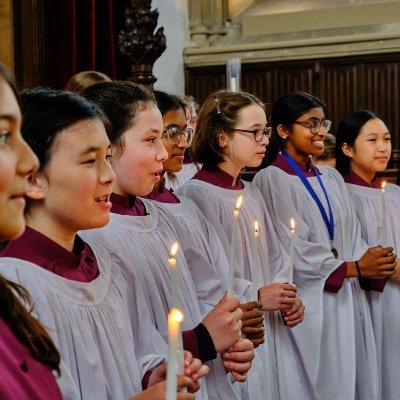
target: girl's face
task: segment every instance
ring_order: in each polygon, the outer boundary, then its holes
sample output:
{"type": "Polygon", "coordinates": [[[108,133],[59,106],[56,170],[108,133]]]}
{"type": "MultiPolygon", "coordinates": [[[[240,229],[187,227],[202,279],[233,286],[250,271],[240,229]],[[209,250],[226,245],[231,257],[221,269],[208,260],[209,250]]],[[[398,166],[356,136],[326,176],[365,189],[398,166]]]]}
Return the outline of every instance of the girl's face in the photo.
{"type": "Polygon", "coordinates": [[[0,186],[0,240],[9,240],[21,235],[25,227],[24,211],[25,201],[24,196],[28,188],[28,183],[27,179],[30,174],[37,169],[38,165],[37,158],[23,139],[20,132],[21,122],[21,114],[17,101],[13,92],[7,82],[0,78],[0,186]]]}
{"type": "Polygon", "coordinates": [[[139,111],[135,117],[133,125],[123,133],[124,147],[123,153],[118,157],[113,158],[112,163],[117,179],[113,188],[115,193],[125,196],[129,195],[140,196],[145,196],[152,191],[155,183],[160,180],[160,175],[163,169],[163,162],[167,159],[168,155],[166,150],[161,140],[163,128],[163,122],[161,114],[158,108],[154,105],[149,105],[146,109],[139,111]]]}
{"type": "MultiPolygon", "coordinates": [[[[183,163],[184,159],[184,154],[185,150],[190,146],[182,134],[178,143],[174,143],[174,140],[168,139],[168,137],[164,134],[162,142],[166,149],[168,154],[168,159],[163,162],[163,167],[164,171],[169,172],[179,172],[182,168],[183,163]]],[[[163,115],[163,124],[164,130],[170,128],[177,128],[182,131],[183,129],[187,127],[186,122],[185,114],[182,108],[175,110],[171,110],[167,112],[163,115]]]]}
{"type": "Polygon", "coordinates": [[[317,107],[311,109],[300,117],[297,120],[292,126],[290,130],[281,125],[278,127],[278,131],[281,137],[285,138],[286,145],[285,150],[295,159],[302,162],[307,161],[310,155],[316,157],[322,155],[324,148],[324,139],[328,131],[322,124],[318,133],[312,133],[309,127],[300,124],[303,123],[307,123],[315,121],[319,121],[321,122],[325,120],[325,116],[322,108],[317,107]]]}
{"type": "Polygon", "coordinates": [[[244,167],[257,167],[261,164],[262,160],[265,156],[267,146],[269,142],[268,138],[265,135],[260,142],[256,142],[255,138],[253,133],[239,131],[242,130],[261,130],[265,128],[267,124],[266,114],[263,108],[256,104],[252,104],[242,108],[239,113],[239,117],[231,136],[227,138],[223,133],[220,137],[220,143],[221,147],[225,147],[225,151],[229,154],[225,157],[225,161],[233,163],[234,167],[239,170],[244,167]]]}
{"type": "Polygon", "coordinates": [[[360,175],[374,175],[378,172],[384,171],[390,158],[391,152],[391,137],[387,127],[382,120],[376,118],[370,120],[364,124],[352,147],[343,144],[343,150],[350,158],[350,168],[360,175]]]}
{"type": "Polygon", "coordinates": [[[97,119],[90,119],[77,122],[60,132],[55,140],[49,161],[43,171],[36,174],[36,182],[32,182],[32,186],[29,194],[32,198],[43,201],[40,212],[44,212],[60,231],[74,234],[78,231],[102,227],[108,223],[111,204],[109,200],[112,190],[112,183],[116,179],[110,164],[111,148],[103,123],[97,119]]]}

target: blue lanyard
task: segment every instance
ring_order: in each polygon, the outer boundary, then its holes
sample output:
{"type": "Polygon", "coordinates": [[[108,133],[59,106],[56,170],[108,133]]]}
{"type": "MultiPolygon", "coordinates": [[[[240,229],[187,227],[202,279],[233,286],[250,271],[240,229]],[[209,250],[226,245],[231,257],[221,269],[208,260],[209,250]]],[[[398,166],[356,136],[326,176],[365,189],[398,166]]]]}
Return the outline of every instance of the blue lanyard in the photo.
{"type": "Polygon", "coordinates": [[[291,156],[284,151],[281,151],[282,155],[284,156],[286,161],[300,179],[316,203],[319,209],[328,231],[329,235],[331,241],[333,241],[334,235],[334,219],[332,210],[330,202],[324,185],[320,177],[319,171],[312,165],[313,170],[324,193],[328,205],[329,213],[329,219],[323,205],[309,182],[304,174],[298,166],[291,156]]]}

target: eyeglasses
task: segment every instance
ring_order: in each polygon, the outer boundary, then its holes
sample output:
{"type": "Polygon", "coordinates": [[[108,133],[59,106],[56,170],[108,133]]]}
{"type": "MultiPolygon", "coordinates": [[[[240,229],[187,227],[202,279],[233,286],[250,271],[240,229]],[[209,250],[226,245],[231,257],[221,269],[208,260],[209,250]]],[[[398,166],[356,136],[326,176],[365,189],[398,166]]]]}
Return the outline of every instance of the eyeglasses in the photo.
{"type": "Polygon", "coordinates": [[[262,129],[249,130],[232,128],[234,129],[231,130],[235,131],[247,133],[252,133],[254,136],[254,140],[257,142],[261,142],[265,136],[268,139],[270,139],[272,132],[272,127],[266,127],[262,129]]]}
{"type": "Polygon", "coordinates": [[[163,130],[162,139],[166,139],[170,144],[179,144],[182,138],[183,137],[186,141],[189,145],[190,144],[193,136],[193,129],[188,127],[186,127],[181,130],[178,126],[173,125],[168,127],[163,130]]]}
{"type": "Polygon", "coordinates": [[[315,119],[311,119],[303,122],[301,121],[296,121],[292,123],[295,124],[303,126],[307,128],[309,128],[311,133],[316,134],[320,131],[321,127],[325,128],[328,133],[333,121],[325,119],[321,121],[322,120],[315,119]]]}

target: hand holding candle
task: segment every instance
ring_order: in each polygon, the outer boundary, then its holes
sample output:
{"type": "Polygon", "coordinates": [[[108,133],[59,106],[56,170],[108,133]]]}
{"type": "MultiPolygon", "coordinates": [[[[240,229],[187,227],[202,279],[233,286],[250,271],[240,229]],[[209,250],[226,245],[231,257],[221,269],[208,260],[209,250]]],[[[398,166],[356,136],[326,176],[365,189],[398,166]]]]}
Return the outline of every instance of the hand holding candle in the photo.
{"type": "Polygon", "coordinates": [[[254,232],[253,247],[252,253],[254,258],[253,264],[251,266],[252,273],[253,289],[253,299],[254,301],[258,301],[259,278],[259,224],[257,220],[255,222],[254,232]]]}
{"type": "Polygon", "coordinates": [[[183,314],[180,310],[176,308],[172,308],[168,316],[168,356],[167,379],[167,387],[166,400],[176,400],[177,396],[177,374],[183,371],[184,367],[179,365],[184,360],[179,360],[179,341],[181,336],[180,325],[183,319],[183,314]]]}
{"type": "Polygon", "coordinates": [[[382,216],[381,217],[381,231],[380,244],[383,248],[384,247],[388,246],[388,239],[387,226],[386,211],[385,190],[386,181],[383,181],[381,187],[382,216]]]}
{"type": "Polygon", "coordinates": [[[170,266],[170,286],[172,301],[171,308],[175,307],[177,308],[179,304],[178,303],[178,276],[176,266],[176,260],[175,256],[177,252],[178,248],[178,243],[174,243],[171,249],[170,257],[168,260],[168,262],[170,266]]]}
{"type": "Polygon", "coordinates": [[[237,237],[238,227],[239,209],[242,203],[243,197],[244,196],[240,196],[237,201],[236,206],[233,213],[234,218],[233,223],[233,227],[232,231],[230,251],[229,264],[229,269],[227,287],[227,294],[228,298],[234,296],[233,290],[234,286],[234,277],[235,273],[236,257],[237,237]]]}
{"type": "Polygon", "coordinates": [[[293,274],[294,264],[293,266],[294,260],[294,248],[295,228],[295,222],[293,218],[292,217],[290,222],[291,230],[290,232],[291,236],[290,247],[289,262],[288,281],[288,283],[293,284],[293,274]]]}

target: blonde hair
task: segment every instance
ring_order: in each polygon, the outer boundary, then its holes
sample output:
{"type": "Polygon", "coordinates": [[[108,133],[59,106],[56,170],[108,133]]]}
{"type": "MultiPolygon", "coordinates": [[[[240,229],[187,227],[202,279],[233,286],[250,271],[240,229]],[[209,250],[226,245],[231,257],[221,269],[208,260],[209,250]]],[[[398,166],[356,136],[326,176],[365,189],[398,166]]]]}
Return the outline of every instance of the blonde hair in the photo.
{"type": "Polygon", "coordinates": [[[67,84],[66,89],[67,90],[75,93],[80,94],[87,88],[95,84],[100,82],[111,81],[111,78],[105,74],[97,71],[83,71],[76,74],[71,78],[67,84]]]}

